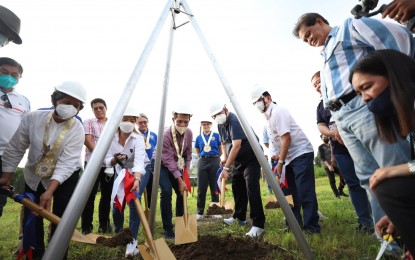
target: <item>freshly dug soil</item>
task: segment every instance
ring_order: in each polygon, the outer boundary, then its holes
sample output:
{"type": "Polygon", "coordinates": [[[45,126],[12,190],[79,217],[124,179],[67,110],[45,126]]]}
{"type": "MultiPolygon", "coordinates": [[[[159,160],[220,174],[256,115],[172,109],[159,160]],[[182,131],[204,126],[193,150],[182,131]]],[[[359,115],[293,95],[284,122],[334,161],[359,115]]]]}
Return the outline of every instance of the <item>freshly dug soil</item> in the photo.
{"type": "Polygon", "coordinates": [[[233,210],[231,209],[225,209],[225,207],[221,207],[215,204],[214,204],[208,208],[207,211],[206,215],[219,215],[232,214],[233,212],[233,210]]]}
{"type": "Polygon", "coordinates": [[[273,209],[280,208],[280,206],[278,202],[279,201],[269,201],[265,206],[266,209],[273,209]]]}
{"type": "Polygon", "coordinates": [[[261,239],[256,239],[241,237],[233,237],[229,235],[226,237],[220,237],[209,235],[207,236],[199,236],[198,241],[190,244],[172,246],[171,249],[176,258],[182,260],[192,260],[196,259],[200,260],[221,259],[231,260],[252,259],[274,259],[272,256],[272,251],[279,250],[286,251],[279,247],[260,240],[261,239]]]}
{"type": "Polygon", "coordinates": [[[133,240],[133,236],[131,230],[128,228],[124,228],[126,229],[123,229],[112,237],[111,238],[107,238],[102,236],[97,237],[96,242],[98,244],[100,244],[111,247],[124,246],[125,246],[133,240]]]}

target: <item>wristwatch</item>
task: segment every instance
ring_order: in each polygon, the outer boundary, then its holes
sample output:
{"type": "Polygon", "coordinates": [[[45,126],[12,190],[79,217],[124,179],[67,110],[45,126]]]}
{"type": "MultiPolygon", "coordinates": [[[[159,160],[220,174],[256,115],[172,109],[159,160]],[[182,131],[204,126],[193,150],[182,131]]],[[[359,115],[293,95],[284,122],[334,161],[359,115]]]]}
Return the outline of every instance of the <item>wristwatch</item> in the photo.
{"type": "Polygon", "coordinates": [[[409,163],[408,161],[408,166],[410,175],[415,175],[415,161],[410,161],[409,163]]]}
{"type": "Polygon", "coordinates": [[[224,170],[229,171],[230,169],[229,168],[224,166],[223,169],[224,170]]]}
{"type": "Polygon", "coordinates": [[[285,165],[285,161],[283,160],[278,160],[278,163],[284,165],[285,165]]]}

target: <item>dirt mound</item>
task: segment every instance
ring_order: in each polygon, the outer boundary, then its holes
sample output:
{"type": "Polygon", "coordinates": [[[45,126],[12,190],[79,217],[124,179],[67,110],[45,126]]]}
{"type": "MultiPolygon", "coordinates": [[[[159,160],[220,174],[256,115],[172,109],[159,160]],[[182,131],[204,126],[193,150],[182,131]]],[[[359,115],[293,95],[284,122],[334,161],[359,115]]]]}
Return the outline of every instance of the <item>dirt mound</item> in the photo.
{"type": "Polygon", "coordinates": [[[121,232],[116,233],[113,237],[109,238],[101,236],[97,237],[96,242],[98,244],[100,244],[111,247],[124,246],[125,246],[133,240],[133,236],[131,231],[129,228],[125,228],[120,231],[121,232]]]}
{"type": "Polygon", "coordinates": [[[225,207],[221,207],[215,204],[214,204],[208,208],[206,214],[207,215],[217,215],[232,214],[233,212],[233,210],[231,209],[225,209],[225,207]]]}
{"type": "Polygon", "coordinates": [[[271,209],[280,208],[280,206],[278,202],[279,201],[269,201],[265,206],[266,209],[271,209]]]}
{"type": "MultiPolygon", "coordinates": [[[[224,238],[209,235],[207,236],[199,236],[198,241],[194,243],[182,245],[178,245],[171,247],[173,253],[177,259],[184,260],[190,260],[197,259],[199,260],[216,259],[239,260],[244,259],[275,259],[272,255],[275,250],[285,251],[285,250],[277,246],[270,244],[259,239],[243,238],[235,238],[230,235],[224,238]]],[[[290,259],[289,255],[287,259],[290,259]]]]}

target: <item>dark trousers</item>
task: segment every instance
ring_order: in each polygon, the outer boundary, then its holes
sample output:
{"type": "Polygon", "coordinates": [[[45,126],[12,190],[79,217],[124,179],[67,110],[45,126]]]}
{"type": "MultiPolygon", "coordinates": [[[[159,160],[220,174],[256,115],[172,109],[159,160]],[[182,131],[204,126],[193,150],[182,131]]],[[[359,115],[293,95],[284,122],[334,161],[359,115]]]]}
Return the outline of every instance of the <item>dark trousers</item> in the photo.
{"type": "Polygon", "coordinates": [[[220,160],[219,156],[215,158],[199,158],[198,164],[197,181],[198,189],[197,196],[198,194],[197,201],[197,214],[202,215],[204,214],[204,211],[206,199],[206,194],[208,186],[209,186],[211,194],[211,202],[218,202],[219,198],[218,194],[215,194],[216,174],[219,167],[220,160]]]}
{"type": "MultiPolygon", "coordinates": [[[[3,209],[7,202],[7,196],[2,194],[0,194],[0,218],[2,215],[3,209]]],[[[0,177],[2,174],[2,164],[1,155],[0,158],[0,177]]]]}
{"type": "Polygon", "coordinates": [[[261,177],[260,164],[254,156],[252,159],[243,162],[235,161],[232,176],[232,189],[235,202],[235,210],[233,217],[242,220],[246,220],[247,205],[249,201],[250,209],[250,217],[253,222],[253,226],[258,227],[263,229],[265,224],[265,219],[260,190],[260,184],[259,182],[261,177]]]}
{"type": "MultiPolygon", "coordinates": [[[[67,206],[75,188],[77,184],[79,177],[80,169],[72,174],[65,182],[61,183],[55,191],[53,195],[53,200],[52,213],[61,218],[67,206]]],[[[44,237],[44,225],[42,217],[36,217],[36,242],[37,244],[34,253],[36,257],[42,256],[44,252],[45,248],[44,237]]],[[[39,204],[40,197],[46,190],[40,182],[36,191],[32,190],[26,183],[25,186],[25,192],[29,192],[35,194],[35,203],[39,204]]],[[[52,238],[57,226],[52,223],[50,238],[52,238]]],[[[23,217],[26,218],[26,216],[23,217]]]]}
{"type": "Polygon", "coordinates": [[[160,202],[161,214],[163,225],[163,229],[166,231],[173,231],[172,214],[172,190],[174,189],[176,196],[176,216],[183,216],[184,212],[183,203],[183,198],[179,191],[178,186],[177,180],[175,179],[173,175],[165,166],[161,165],[159,185],[161,190],[160,195],[160,202]]]}
{"type": "Polygon", "coordinates": [[[300,226],[305,230],[312,232],[320,232],[319,217],[317,212],[318,210],[318,205],[316,197],[315,188],[314,165],[313,167],[314,152],[302,154],[290,162],[286,167],[286,176],[288,183],[288,193],[292,194],[294,203],[293,212],[300,226]],[[301,207],[303,211],[303,222],[301,216],[301,207]]]}
{"type": "Polygon", "coordinates": [[[336,166],[333,167],[334,171],[333,172],[331,171],[326,167],[324,167],[325,170],[327,175],[328,175],[330,186],[335,196],[339,196],[339,192],[343,190],[345,185],[345,183],[338,167],[336,166]],[[339,177],[340,181],[338,189],[336,186],[335,174],[337,174],[339,177]]]}
{"type": "Polygon", "coordinates": [[[398,231],[402,240],[406,245],[407,249],[411,252],[412,256],[415,256],[415,227],[414,223],[415,217],[415,176],[409,177],[397,177],[383,180],[375,189],[375,194],[382,208],[393,223],[398,231]]]}
{"type": "Polygon", "coordinates": [[[111,204],[111,196],[114,179],[114,177],[108,177],[105,173],[105,167],[101,167],[96,181],[90,194],[84,209],[81,216],[81,227],[83,231],[86,230],[93,231],[93,222],[94,206],[95,198],[98,189],[98,185],[100,186],[101,194],[99,205],[99,227],[104,229],[106,231],[110,223],[110,217],[109,219],[111,204]]]}
{"type": "Polygon", "coordinates": [[[360,182],[356,174],[353,161],[349,153],[342,151],[338,151],[334,149],[333,153],[345,181],[348,186],[351,201],[357,215],[359,224],[364,227],[373,227],[373,219],[371,215],[371,208],[369,200],[367,194],[366,190],[360,186],[360,182]]]}

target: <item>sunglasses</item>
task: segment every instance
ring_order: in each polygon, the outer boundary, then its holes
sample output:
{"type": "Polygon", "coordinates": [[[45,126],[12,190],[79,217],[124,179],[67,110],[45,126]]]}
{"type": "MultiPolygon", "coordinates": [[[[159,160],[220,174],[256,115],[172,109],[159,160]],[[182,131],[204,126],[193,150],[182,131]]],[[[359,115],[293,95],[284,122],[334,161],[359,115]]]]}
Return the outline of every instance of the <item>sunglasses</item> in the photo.
{"type": "Polygon", "coordinates": [[[11,110],[12,106],[11,103],[7,95],[8,94],[4,94],[1,96],[1,100],[4,102],[4,106],[7,108],[10,108],[11,110]]]}

